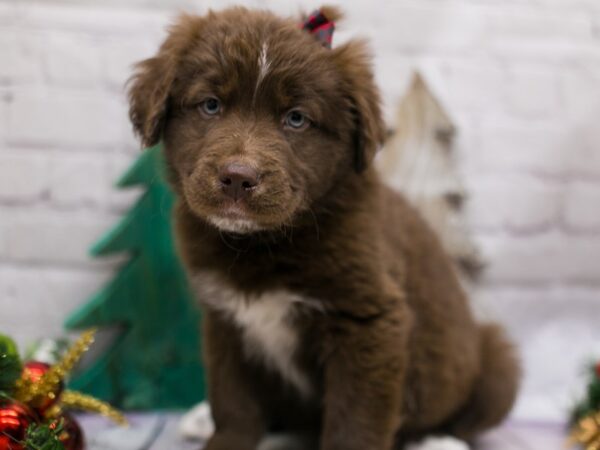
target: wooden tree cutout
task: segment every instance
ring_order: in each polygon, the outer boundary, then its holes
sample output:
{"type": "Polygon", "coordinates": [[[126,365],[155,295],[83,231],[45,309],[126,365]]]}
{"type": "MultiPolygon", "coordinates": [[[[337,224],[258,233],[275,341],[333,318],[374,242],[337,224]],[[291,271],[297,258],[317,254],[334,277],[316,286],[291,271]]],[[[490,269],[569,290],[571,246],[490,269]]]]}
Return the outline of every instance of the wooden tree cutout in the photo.
{"type": "Polygon", "coordinates": [[[446,250],[454,259],[460,268],[471,277],[475,276],[483,266],[478,250],[469,237],[462,213],[462,209],[466,196],[465,190],[455,170],[452,151],[453,138],[456,130],[450,118],[428,87],[421,75],[417,73],[399,107],[396,120],[396,127],[388,141],[378,160],[378,167],[386,182],[395,189],[405,194],[420,211],[429,224],[440,237],[446,250]]]}

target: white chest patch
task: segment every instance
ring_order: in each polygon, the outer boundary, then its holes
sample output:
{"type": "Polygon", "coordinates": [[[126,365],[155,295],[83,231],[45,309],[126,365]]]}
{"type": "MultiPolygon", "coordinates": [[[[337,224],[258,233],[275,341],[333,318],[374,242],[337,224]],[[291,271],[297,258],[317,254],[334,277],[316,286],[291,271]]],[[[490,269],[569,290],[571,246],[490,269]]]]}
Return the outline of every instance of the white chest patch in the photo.
{"type": "Polygon", "coordinates": [[[251,358],[259,359],[267,366],[277,371],[284,379],[294,386],[305,396],[311,396],[312,388],[307,377],[296,364],[295,357],[299,342],[298,330],[294,325],[293,320],[300,304],[318,308],[317,302],[285,290],[269,291],[255,297],[249,297],[224,281],[218,274],[211,272],[201,272],[193,275],[192,282],[203,303],[226,314],[239,326],[243,334],[246,355],[251,358]]]}

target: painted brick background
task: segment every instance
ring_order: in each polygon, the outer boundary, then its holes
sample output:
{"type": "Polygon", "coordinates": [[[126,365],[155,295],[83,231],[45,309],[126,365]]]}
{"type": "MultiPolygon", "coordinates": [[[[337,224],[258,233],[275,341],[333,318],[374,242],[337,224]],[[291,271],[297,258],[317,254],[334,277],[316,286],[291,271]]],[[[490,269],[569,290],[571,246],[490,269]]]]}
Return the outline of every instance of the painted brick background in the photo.
{"type": "MultiPolygon", "coordinates": [[[[489,265],[484,279],[475,291],[475,302],[485,316],[502,320],[521,345],[526,373],[523,394],[515,414],[522,419],[561,419],[577,391],[582,364],[600,353],[600,0],[355,0],[342,2],[348,17],[340,26],[336,39],[367,35],[373,42],[378,83],[383,89],[388,120],[393,127],[394,110],[414,70],[421,70],[459,126],[456,161],[471,195],[468,210],[469,223],[489,265]]],[[[32,2],[0,0],[0,331],[14,335],[22,346],[36,337],[60,335],[63,317],[109,279],[119,260],[92,260],[86,255],[88,246],[117,220],[138,193],[113,191],[112,184],[139,151],[128,124],[123,88],[133,62],[151,55],[164,35],[164,27],[180,9],[200,12],[233,3],[221,0],[84,0],[32,2]]],[[[244,0],[237,2],[290,14],[319,5],[315,1],[244,0]]]]}

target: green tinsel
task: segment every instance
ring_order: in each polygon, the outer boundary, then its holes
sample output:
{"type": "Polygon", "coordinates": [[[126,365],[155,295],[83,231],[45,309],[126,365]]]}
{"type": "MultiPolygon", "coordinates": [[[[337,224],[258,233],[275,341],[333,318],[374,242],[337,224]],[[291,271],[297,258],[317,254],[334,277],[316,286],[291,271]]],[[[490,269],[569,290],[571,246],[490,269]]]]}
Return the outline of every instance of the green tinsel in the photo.
{"type": "Polygon", "coordinates": [[[63,426],[62,421],[52,428],[45,424],[33,424],[28,427],[26,434],[26,438],[23,444],[26,450],[65,450],[64,445],[60,442],[59,437],[63,430],[63,426]]]}
{"type": "Polygon", "coordinates": [[[589,366],[588,373],[588,382],[585,396],[574,408],[571,415],[571,423],[574,424],[583,418],[592,414],[598,413],[600,410],[600,364],[595,364],[589,366]]]}
{"type": "Polygon", "coordinates": [[[12,389],[16,381],[20,376],[22,371],[22,364],[15,344],[13,340],[6,336],[0,334],[0,394],[8,394],[12,389]]]}

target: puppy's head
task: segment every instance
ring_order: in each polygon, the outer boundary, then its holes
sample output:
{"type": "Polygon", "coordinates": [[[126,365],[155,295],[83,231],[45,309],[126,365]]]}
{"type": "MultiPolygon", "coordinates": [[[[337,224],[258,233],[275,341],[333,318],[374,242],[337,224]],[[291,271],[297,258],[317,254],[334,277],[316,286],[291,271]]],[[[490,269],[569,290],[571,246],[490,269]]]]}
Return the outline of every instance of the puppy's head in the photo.
{"type": "Polygon", "coordinates": [[[324,47],[313,35],[301,29],[296,21],[281,19],[269,13],[234,8],[204,16],[182,16],[174,26],[156,56],[138,64],[130,86],[130,115],[135,129],[145,145],[153,145],[163,138],[173,185],[193,213],[222,230],[243,233],[272,229],[289,223],[351,177],[358,177],[371,161],[384,135],[384,128],[380,115],[379,98],[373,82],[368,53],[362,43],[352,42],[331,50],[324,47]]]}

